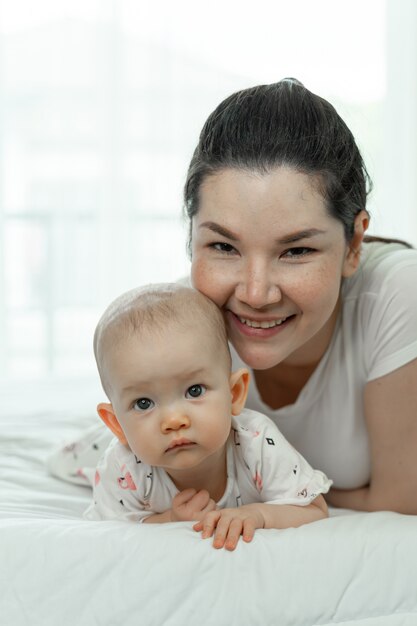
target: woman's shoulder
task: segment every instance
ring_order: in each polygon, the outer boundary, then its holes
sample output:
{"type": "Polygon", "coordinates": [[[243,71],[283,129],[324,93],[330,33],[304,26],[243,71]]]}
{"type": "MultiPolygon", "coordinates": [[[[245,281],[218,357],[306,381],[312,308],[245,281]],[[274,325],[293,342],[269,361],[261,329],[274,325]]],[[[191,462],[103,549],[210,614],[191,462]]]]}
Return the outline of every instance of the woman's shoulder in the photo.
{"type": "Polygon", "coordinates": [[[417,276],[417,250],[398,243],[388,243],[376,241],[363,244],[360,266],[354,276],[345,280],[343,287],[343,298],[355,297],[365,294],[380,294],[383,287],[387,288],[390,282],[395,282],[398,288],[402,286],[398,281],[399,275],[406,286],[410,281],[415,284],[417,276]]]}
{"type": "Polygon", "coordinates": [[[349,351],[350,358],[356,358],[356,373],[358,373],[358,362],[362,361],[365,378],[369,381],[389,373],[414,359],[417,353],[417,291],[415,287],[417,276],[417,251],[398,244],[375,243],[365,244],[360,266],[353,281],[348,280],[343,286],[343,306],[338,336],[339,341],[336,345],[339,351],[338,356],[342,355],[346,358],[344,348],[348,343],[355,347],[349,351]]]}

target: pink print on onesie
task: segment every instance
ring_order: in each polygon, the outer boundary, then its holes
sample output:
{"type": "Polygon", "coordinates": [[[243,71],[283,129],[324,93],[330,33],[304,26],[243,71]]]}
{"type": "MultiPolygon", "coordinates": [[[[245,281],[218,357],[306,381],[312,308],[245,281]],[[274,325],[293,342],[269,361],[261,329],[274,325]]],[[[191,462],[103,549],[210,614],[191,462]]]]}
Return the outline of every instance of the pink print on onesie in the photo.
{"type": "Polygon", "coordinates": [[[256,487],[259,492],[261,492],[262,491],[263,483],[261,475],[259,473],[257,471],[253,479],[256,487]]]}
{"type": "MultiPolygon", "coordinates": [[[[128,489],[132,491],[136,491],[137,489],[131,474],[130,472],[126,472],[125,474],[118,478],[118,484],[120,488],[125,490],[128,489]]],[[[121,471],[124,472],[126,467],[126,465],[121,466],[121,471]]]]}

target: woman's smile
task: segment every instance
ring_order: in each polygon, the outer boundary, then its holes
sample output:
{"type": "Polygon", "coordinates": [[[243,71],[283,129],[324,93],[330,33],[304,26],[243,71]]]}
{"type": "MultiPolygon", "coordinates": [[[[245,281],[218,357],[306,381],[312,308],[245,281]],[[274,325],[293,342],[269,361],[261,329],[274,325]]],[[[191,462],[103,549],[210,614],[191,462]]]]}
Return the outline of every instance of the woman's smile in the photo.
{"type": "Polygon", "coordinates": [[[283,330],[294,317],[294,315],[290,315],[278,318],[260,319],[253,319],[236,314],[232,311],[228,310],[225,313],[227,326],[230,327],[233,323],[237,330],[246,336],[251,337],[255,337],[261,339],[266,339],[277,334],[283,330]]]}

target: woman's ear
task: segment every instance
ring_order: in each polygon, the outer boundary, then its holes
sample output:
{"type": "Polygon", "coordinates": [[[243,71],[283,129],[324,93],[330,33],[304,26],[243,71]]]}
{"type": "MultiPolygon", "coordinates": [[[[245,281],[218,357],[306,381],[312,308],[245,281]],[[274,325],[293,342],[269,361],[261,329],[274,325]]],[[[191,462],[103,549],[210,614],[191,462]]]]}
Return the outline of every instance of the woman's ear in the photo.
{"type": "Polygon", "coordinates": [[[232,415],[236,416],[240,414],[244,407],[248,391],[249,381],[249,373],[247,369],[241,368],[230,375],[230,387],[232,399],[232,415]]]}
{"type": "Polygon", "coordinates": [[[106,403],[100,403],[97,407],[97,411],[100,417],[105,424],[113,433],[119,440],[123,445],[127,445],[127,440],[125,436],[122,428],[115,414],[112,404],[106,403]]]}
{"type": "Polygon", "coordinates": [[[347,278],[353,275],[359,267],[361,247],[365,233],[369,225],[369,213],[365,210],[361,210],[355,218],[354,225],[354,232],[351,241],[349,242],[342,270],[342,276],[347,278]]]}

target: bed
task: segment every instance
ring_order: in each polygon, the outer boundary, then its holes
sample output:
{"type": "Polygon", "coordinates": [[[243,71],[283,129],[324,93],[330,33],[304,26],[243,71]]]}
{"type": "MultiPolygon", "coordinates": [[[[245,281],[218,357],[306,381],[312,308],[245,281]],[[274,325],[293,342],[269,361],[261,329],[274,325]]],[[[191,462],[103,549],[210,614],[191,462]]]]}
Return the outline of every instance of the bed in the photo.
{"type": "Polygon", "coordinates": [[[156,525],[138,525],[116,522],[88,522],[81,517],[90,499],[90,488],[64,483],[48,474],[44,461],[57,444],[69,439],[96,421],[92,411],[57,410],[52,406],[41,411],[32,411],[20,397],[20,403],[2,403],[0,429],[0,542],[0,623],[5,626],[154,626],[259,626],[311,626],[316,625],[417,626],[417,518],[386,512],[365,514],[333,510],[329,519],[295,529],[258,531],[252,544],[240,543],[235,552],[216,551],[191,528],[191,523],[156,525]]]}

